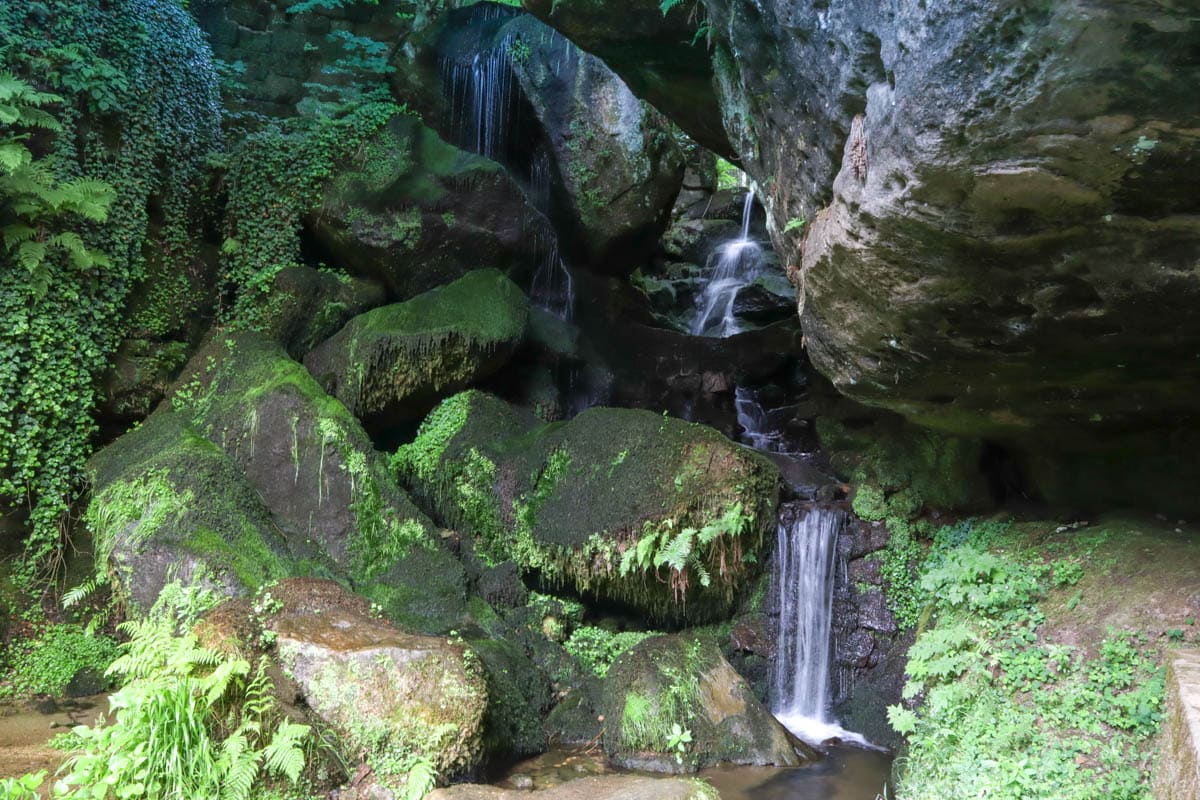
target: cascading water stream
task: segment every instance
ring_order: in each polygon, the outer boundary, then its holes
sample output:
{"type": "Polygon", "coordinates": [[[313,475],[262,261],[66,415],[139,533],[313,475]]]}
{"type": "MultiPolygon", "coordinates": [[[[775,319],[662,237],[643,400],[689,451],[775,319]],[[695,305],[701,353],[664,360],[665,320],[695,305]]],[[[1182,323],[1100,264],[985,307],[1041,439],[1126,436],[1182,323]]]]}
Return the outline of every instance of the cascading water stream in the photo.
{"type": "Polygon", "coordinates": [[[749,230],[755,196],[753,191],[748,191],[745,197],[741,228],[739,237],[718,246],[709,257],[707,266],[710,276],[697,302],[697,312],[690,329],[691,334],[724,338],[740,332],[734,313],[734,304],[739,291],[754,280],[762,272],[762,247],[750,238],[749,230]]]}
{"type": "Polygon", "coordinates": [[[738,423],[742,432],[739,438],[743,444],[762,452],[790,455],[799,455],[790,450],[783,431],[772,425],[769,412],[764,408],[755,390],[740,386],[735,388],[735,407],[738,423]]]}
{"type": "MultiPolygon", "coordinates": [[[[797,502],[784,505],[779,518],[772,579],[779,610],[777,646],[771,675],[772,713],[797,736],[815,745],[833,739],[875,748],[859,734],[844,730],[831,715],[832,618],[834,589],[837,576],[837,539],[847,521],[846,511],[819,505],[807,507],[797,502]]],[[[785,431],[772,423],[771,414],[763,406],[756,391],[745,387],[736,387],[735,401],[742,442],[759,451],[802,461],[804,454],[791,449],[785,431]]]]}

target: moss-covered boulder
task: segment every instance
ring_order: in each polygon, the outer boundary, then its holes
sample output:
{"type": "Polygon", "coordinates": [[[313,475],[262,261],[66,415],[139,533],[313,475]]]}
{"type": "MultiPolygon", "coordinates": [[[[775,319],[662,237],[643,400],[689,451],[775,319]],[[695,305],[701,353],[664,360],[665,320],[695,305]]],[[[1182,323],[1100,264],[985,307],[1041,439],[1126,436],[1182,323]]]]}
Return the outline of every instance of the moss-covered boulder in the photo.
{"type": "Polygon", "coordinates": [[[96,454],[88,463],[93,493],[84,519],[92,532],[98,572],[111,575],[118,596],[132,611],[145,611],[154,605],[164,586],[174,580],[199,585],[229,596],[240,596],[271,580],[282,578],[296,569],[287,545],[253,487],[225,452],[197,432],[181,414],[168,411],[151,416],[145,423],[96,454]]]}
{"type": "Polygon", "coordinates": [[[490,263],[507,270],[531,265],[540,247],[531,232],[545,226],[544,218],[529,205],[521,188],[498,163],[450,145],[413,116],[396,115],[351,158],[338,166],[323,192],[321,203],[308,218],[308,227],[336,264],[384,284],[392,298],[402,300],[454,280],[477,267],[482,253],[490,263]]]}
{"type": "Polygon", "coordinates": [[[298,360],[339,330],[352,318],[385,303],[386,295],[381,286],[366,280],[331,271],[320,271],[311,267],[291,266],[276,273],[269,294],[262,304],[262,327],[268,335],[284,347],[289,356],[298,360]]]}
{"type": "Polygon", "coordinates": [[[170,401],[143,425],[98,453],[91,462],[94,491],[87,517],[97,538],[97,566],[113,574],[121,591],[152,601],[163,584],[168,566],[178,561],[181,580],[191,580],[198,552],[224,593],[238,594],[289,574],[333,577],[378,603],[390,617],[416,630],[443,632],[456,626],[466,606],[466,582],[462,566],[442,544],[432,525],[401,490],[355,418],[338,401],[325,394],[302,366],[288,357],[278,344],[258,334],[240,333],[214,339],[189,364],[170,401]]]}
{"type": "Polygon", "coordinates": [[[343,329],[308,355],[304,364],[330,394],[334,395],[356,416],[367,421],[422,415],[440,396],[458,391],[500,369],[521,341],[529,316],[529,303],[523,292],[499,270],[489,269],[472,272],[449,285],[434,289],[408,301],[379,308],[354,318],[343,329]]]}
{"type": "Polygon", "coordinates": [[[610,666],[604,685],[601,706],[604,719],[604,748],[610,759],[620,766],[670,772],[689,771],[722,763],[756,765],[797,766],[815,759],[815,754],[789,734],[761,704],[746,681],[728,664],[715,644],[681,636],[661,636],[649,638],[623,654],[610,666]],[[683,731],[691,733],[689,741],[679,735],[683,731]]]}
{"type": "Polygon", "coordinates": [[[394,462],[401,476],[441,522],[473,536],[477,555],[498,562],[512,558],[524,571],[538,573],[543,581],[562,583],[587,596],[628,606],[657,620],[707,620],[729,613],[738,595],[756,573],[758,550],[773,529],[780,474],[772,463],[706,427],[641,410],[592,408],[566,423],[542,424],[493,396],[471,390],[444,401],[423,423],[416,441],[399,449],[394,462]]]}
{"type": "Polygon", "coordinates": [[[466,646],[446,639],[405,632],[372,614],[370,604],[330,582],[299,579],[271,589],[271,599],[281,605],[265,624],[274,633],[278,659],[311,710],[335,732],[342,752],[364,759],[382,786],[401,790],[416,759],[427,759],[443,780],[475,769],[484,755],[484,724],[487,707],[487,686],[478,662],[468,655],[466,646]]]}

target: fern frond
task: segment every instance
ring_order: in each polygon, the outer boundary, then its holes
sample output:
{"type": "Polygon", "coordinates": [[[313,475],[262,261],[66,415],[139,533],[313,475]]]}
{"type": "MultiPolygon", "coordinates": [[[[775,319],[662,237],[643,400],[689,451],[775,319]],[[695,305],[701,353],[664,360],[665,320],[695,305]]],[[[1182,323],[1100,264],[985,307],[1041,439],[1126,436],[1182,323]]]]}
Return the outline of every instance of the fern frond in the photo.
{"type": "Polygon", "coordinates": [[[16,255],[16,262],[31,273],[36,271],[46,259],[48,249],[46,243],[30,240],[21,243],[17,248],[16,255]]]}
{"type": "Polygon", "coordinates": [[[36,229],[30,226],[18,223],[15,223],[1,228],[5,249],[9,251],[14,249],[23,242],[33,239],[37,232],[36,229]]]}
{"type": "Polygon", "coordinates": [[[32,154],[26,146],[14,139],[8,139],[0,142],[0,168],[9,173],[14,172],[32,162],[32,154]]]}
{"type": "Polygon", "coordinates": [[[290,782],[295,784],[304,768],[305,758],[303,744],[310,731],[310,726],[290,722],[285,719],[280,722],[270,742],[262,751],[264,767],[269,774],[286,776],[290,782]]]}
{"type": "Polygon", "coordinates": [[[260,771],[260,763],[263,757],[263,752],[249,749],[248,743],[242,733],[233,733],[222,743],[222,753],[218,763],[222,774],[220,800],[248,800],[260,771]]]}
{"type": "Polygon", "coordinates": [[[656,554],[654,562],[655,567],[668,566],[676,572],[682,572],[685,568],[692,553],[696,530],[690,527],[682,530],[671,540],[665,548],[656,554]]]}

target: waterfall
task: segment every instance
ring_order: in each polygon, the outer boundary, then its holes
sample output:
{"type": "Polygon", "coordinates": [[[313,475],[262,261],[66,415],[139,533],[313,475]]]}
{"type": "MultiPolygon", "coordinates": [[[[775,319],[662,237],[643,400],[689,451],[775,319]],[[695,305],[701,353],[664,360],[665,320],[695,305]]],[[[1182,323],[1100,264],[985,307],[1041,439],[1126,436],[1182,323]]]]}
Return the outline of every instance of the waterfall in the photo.
{"type": "Polygon", "coordinates": [[[470,64],[462,64],[447,60],[443,62],[443,76],[446,96],[450,107],[450,126],[458,143],[481,155],[503,163],[507,154],[507,134],[512,124],[511,118],[514,107],[514,79],[508,44],[503,43],[490,52],[478,53],[470,64]]]}
{"type": "Polygon", "coordinates": [[[801,738],[815,744],[834,738],[871,747],[862,736],[842,729],[830,714],[830,671],[832,644],[831,622],[838,536],[846,522],[846,512],[837,509],[815,506],[806,510],[798,504],[788,504],[782,511],[778,528],[773,579],[778,596],[779,633],[771,685],[773,713],[788,729],[801,738]]]}
{"type": "Polygon", "coordinates": [[[710,255],[707,266],[710,276],[697,302],[697,312],[690,329],[691,334],[724,338],[740,332],[732,309],[739,291],[754,280],[762,269],[762,247],[750,238],[749,230],[755,196],[753,191],[748,191],[745,197],[740,235],[735,239],[723,243],[710,255]]]}
{"type": "MultiPolygon", "coordinates": [[[[575,301],[573,278],[560,252],[558,237],[554,231],[546,226],[545,234],[537,237],[540,253],[530,289],[530,297],[535,304],[567,322],[572,321],[575,301]]],[[[552,167],[550,156],[544,148],[539,148],[531,160],[530,169],[530,201],[544,215],[548,215],[551,207],[551,189],[552,167]]]]}
{"type": "Polygon", "coordinates": [[[781,454],[794,454],[790,451],[783,431],[772,425],[769,414],[762,404],[757,392],[749,388],[738,386],[735,390],[735,405],[737,422],[742,432],[739,438],[742,443],[758,451],[781,454]]]}
{"type": "MultiPolygon", "coordinates": [[[[520,120],[519,86],[514,70],[513,54],[514,37],[504,37],[490,49],[476,53],[469,64],[447,58],[441,64],[444,95],[448,105],[450,130],[457,145],[502,164],[514,175],[527,169],[512,152],[520,148],[511,139],[511,133],[520,120]]],[[[560,252],[558,236],[548,222],[552,205],[551,186],[553,165],[549,153],[540,146],[529,159],[526,177],[530,203],[545,219],[532,220],[530,235],[536,243],[538,252],[530,289],[530,298],[533,304],[568,322],[574,317],[574,286],[570,271],[560,252]]],[[[567,39],[555,34],[550,43],[557,52],[555,75],[579,56],[567,39]]],[[[500,19],[508,13],[502,6],[483,6],[482,21],[500,19]]]]}
{"type": "Polygon", "coordinates": [[[836,539],[845,521],[845,513],[839,510],[815,507],[804,513],[784,514],[778,528],[775,576],[779,593],[780,633],[773,675],[774,705],[779,717],[809,719],[819,723],[828,723],[830,644],[836,539]]]}

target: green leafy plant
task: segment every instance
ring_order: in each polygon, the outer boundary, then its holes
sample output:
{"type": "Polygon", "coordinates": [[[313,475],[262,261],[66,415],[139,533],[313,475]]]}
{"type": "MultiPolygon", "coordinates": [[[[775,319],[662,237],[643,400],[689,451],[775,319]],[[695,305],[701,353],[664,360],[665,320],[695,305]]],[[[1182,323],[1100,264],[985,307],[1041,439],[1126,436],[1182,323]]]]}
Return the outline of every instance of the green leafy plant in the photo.
{"type": "Polygon", "coordinates": [[[678,723],[673,723],[671,731],[667,738],[667,750],[674,752],[676,763],[682,765],[692,739],[691,730],[682,728],[678,723]]]}
{"type": "Polygon", "coordinates": [[[613,633],[598,627],[582,626],[577,628],[564,643],[565,650],[575,658],[582,668],[602,678],[606,676],[611,665],[622,653],[638,644],[645,639],[659,634],[655,632],[630,632],[613,633]]]}
{"type": "Polygon", "coordinates": [[[784,234],[802,230],[807,223],[806,219],[803,217],[796,217],[788,220],[783,230],[784,234]]]}
{"type": "Polygon", "coordinates": [[[0,800],[38,800],[40,796],[39,791],[48,773],[45,769],[41,771],[20,776],[0,779],[0,800]]]}
{"type": "Polygon", "coordinates": [[[265,659],[254,665],[245,659],[202,647],[193,633],[177,634],[173,617],[162,614],[120,626],[130,639],[108,672],[124,684],[109,700],[115,719],[73,729],[74,744],[79,751],[64,765],[63,776],[55,785],[55,795],[63,798],[186,797],[202,800],[245,800],[261,780],[273,778],[296,784],[305,765],[303,745],[310,728],[287,720],[276,709],[265,659]]]}
{"type": "Polygon", "coordinates": [[[47,625],[36,637],[13,645],[7,657],[10,668],[7,679],[0,685],[0,695],[26,696],[39,695],[59,696],[77,673],[88,669],[102,674],[117,656],[118,650],[115,640],[102,634],[89,632],[73,622],[47,625]]]}
{"type": "Polygon", "coordinates": [[[1093,654],[1049,639],[1041,630],[1045,619],[1037,602],[1050,587],[1061,583],[1062,564],[1077,564],[1069,560],[1046,565],[1007,539],[1003,523],[969,521],[939,530],[916,578],[934,624],[923,629],[909,651],[903,705],[890,706],[887,717],[895,730],[907,737],[908,753],[900,767],[897,797],[919,800],[974,795],[1011,800],[1091,800],[1098,797],[1143,800],[1148,797],[1147,778],[1154,737],[1162,720],[1163,674],[1143,635],[1111,630],[1093,654]]]}

